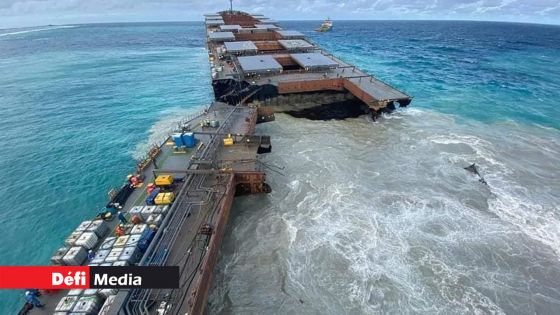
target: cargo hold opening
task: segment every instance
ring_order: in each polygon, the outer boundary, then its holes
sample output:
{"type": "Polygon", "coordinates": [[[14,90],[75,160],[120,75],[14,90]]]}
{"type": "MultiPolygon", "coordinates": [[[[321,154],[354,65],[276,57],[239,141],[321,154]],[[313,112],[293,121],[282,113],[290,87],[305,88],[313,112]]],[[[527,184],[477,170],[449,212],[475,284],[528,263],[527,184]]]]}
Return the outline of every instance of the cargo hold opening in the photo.
{"type": "Polygon", "coordinates": [[[283,71],[287,71],[302,70],[304,69],[289,55],[278,55],[273,58],[283,67],[283,71]]]}

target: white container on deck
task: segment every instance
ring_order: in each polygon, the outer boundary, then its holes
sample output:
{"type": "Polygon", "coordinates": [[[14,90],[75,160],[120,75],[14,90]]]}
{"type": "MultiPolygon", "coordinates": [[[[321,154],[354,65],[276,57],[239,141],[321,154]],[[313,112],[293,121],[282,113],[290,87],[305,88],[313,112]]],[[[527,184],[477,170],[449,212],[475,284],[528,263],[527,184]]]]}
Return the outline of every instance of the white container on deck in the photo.
{"type": "Polygon", "coordinates": [[[84,290],[82,289],[73,289],[68,292],[68,296],[77,296],[81,295],[84,290]]]}
{"type": "Polygon", "coordinates": [[[147,224],[150,225],[154,225],[159,226],[161,223],[163,219],[163,216],[160,214],[151,214],[146,221],[147,224]]]}
{"type": "Polygon", "coordinates": [[[131,234],[141,234],[147,229],[147,225],[145,224],[138,224],[133,227],[131,231],[131,234]]]}
{"type": "Polygon", "coordinates": [[[82,296],[93,296],[98,295],[99,291],[99,289],[87,289],[83,292],[82,296]]]}
{"type": "Polygon", "coordinates": [[[130,234],[130,231],[133,229],[134,225],[135,224],[129,223],[128,223],[124,225],[125,233],[126,234],[130,234]]]}
{"type": "Polygon", "coordinates": [[[51,258],[51,263],[55,265],[64,265],[63,258],[69,250],[69,247],[61,247],[55,252],[51,258]]]}
{"type": "Polygon", "coordinates": [[[169,205],[161,206],[162,205],[158,206],[157,206],[155,210],[154,209],[153,214],[161,214],[165,215],[168,211],[169,209],[169,205]]]}
{"type": "Polygon", "coordinates": [[[87,256],[87,252],[85,248],[80,246],[71,247],[67,254],[63,257],[63,261],[65,265],[76,266],[80,265],[86,260],[87,256]]]}
{"type": "Polygon", "coordinates": [[[109,296],[101,308],[98,314],[99,315],[107,315],[109,314],[109,310],[111,307],[116,296],[114,295],[110,295],[112,296],[109,296]]]}
{"type": "Polygon", "coordinates": [[[82,232],[79,232],[73,231],[65,241],[64,244],[69,247],[75,246],[75,243],[79,238],[82,234],[82,232]]]}
{"type": "Polygon", "coordinates": [[[114,265],[110,262],[106,262],[101,264],[98,266],[104,267],[110,266],[114,265]]]}
{"type": "Polygon", "coordinates": [[[94,232],[99,238],[103,237],[109,232],[109,228],[107,223],[105,221],[101,220],[94,220],[96,221],[92,221],[90,226],[85,230],[88,232],[94,232]]]}
{"type": "Polygon", "coordinates": [[[95,233],[91,232],[84,232],[80,237],[75,243],[75,245],[80,246],[82,246],[89,250],[90,249],[94,248],[97,244],[99,240],[98,236],[95,233]]]}
{"type": "Polygon", "coordinates": [[[106,250],[101,250],[97,251],[93,259],[92,259],[91,263],[100,264],[104,262],[111,250],[109,249],[104,249],[106,250]]]}
{"type": "Polygon", "coordinates": [[[120,256],[123,250],[122,246],[117,248],[113,248],[105,260],[105,262],[110,263],[112,263],[118,260],[119,260],[119,256],[120,256]]]}
{"type": "Polygon", "coordinates": [[[119,261],[125,261],[131,264],[137,261],[139,252],[138,247],[134,246],[130,246],[132,247],[128,247],[124,248],[120,256],[119,257],[119,261]]]}
{"type": "Polygon", "coordinates": [[[114,262],[112,265],[113,266],[121,267],[123,266],[127,266],[129,265],[128,262],[119,260],[119,261],[114,262]]]}
{"type": "Polygon", "coordinates": [[[105,299],[109,298],[109,297],[117,294],[118,293],[118,289],[112,288],[110,289],[103,289],[99,290],[99,294],[105,299]]]}
{"type": "Polygon", "coordinates": [[[77,232],[82,232],[86,231],[88,227],[89,227],[92,222],[93,221],[88,220],[87,221],[83,221],[75,230],[77,232]]]}
{"type": "Polygon", "coordinates": [[[163,208],[162,213],[164,215],[166,215],[168,212],[170,208],[170,207],[169,205],[165,205],[163,208]]]}
{"type": "Polygon", "coordinates": [[[131,234],[126,244],[126,247],[133,246],[137,246],[138,242],[140,239],[141,238],[141,234],[131,234]]]}
{"type": "Polygon", "coordinates": [[[158,206],[145,206],[141,213],[143,220],[147,220],[148,218],[154,211],[157,207],[158,206]]]}
{"type": "Polygon", "coordinates": [[[56,312],[67,312],[71,311],[76,304],[79,298],[78,296],[65,296],[60,300],[55,309],[56,312]]]}
{"type": "Polygon", "coordinates": [[[99,293],[100,290],[98,289],[88,289],[83,291],[85,292],[81,295],[84,296],[94,296],[100,299],[104,299],[106,298],[99,293]]]}
{"type": "Polygon", "coordinates": [[[114,247],[125,247],[128,240],[130,236],[128,235],[124,235],[119,237],[118,237],[116,241],[113,246],[114,247]]]}
{"type": "Polygon", "coordinates": [[[112,249],[113,246],[116,241],[117,238],[115,237],[107,237],[103,242],[100,247],[100,249],[106,250],[109,249],[109,250],[112,249]]]}
{"type": "Polygon", "coordinates": [[[98,296],[85,296],[80,298],[74,306],[71,312],[87,315],[85,314],[90,315],[97,314],[100,308],[100,300],[98,296]]]}
{"type": "Polygon", "coordinates": [[[145,206],[133,206],[128,212],[132,218],[133,215],[135,215],[141,216],[141,213],[145,206]]]}

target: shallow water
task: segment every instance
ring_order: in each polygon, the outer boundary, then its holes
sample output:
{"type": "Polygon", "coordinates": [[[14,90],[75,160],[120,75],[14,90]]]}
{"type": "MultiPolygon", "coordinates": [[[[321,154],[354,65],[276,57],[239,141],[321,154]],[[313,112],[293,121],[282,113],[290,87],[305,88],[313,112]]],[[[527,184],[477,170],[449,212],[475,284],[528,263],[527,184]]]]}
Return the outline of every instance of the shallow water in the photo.
{"type": "MultiPolygon", "coordinates": [[[[274,191],[270,195],[245,197],[237,200],[223,246],[210,299],[210,312],[226,314],[268,313],[439,314],[462,313],[554,314],[560,306],[560,207],[559,164],[560,150],[560,27],[516,24],[452,22],[335,22],[335,31],[323,34],[312,33],[314,22],[286,22],[286,27],[301,30],[336,54],[415,96],[411,107],[375,122],[362,118],[339,121],[310,121],[279,114],[276,122],[259,126],[258,131],[273,136],[273,152],[262,160],[269,166],[268,179],[274,191]],[[489,185],[485,186],[462,168],[476,161],[489,185]]],[[[0,218],[4,222],[0,247],[0,265],[47,264],[50,256],[82,219],[91,217],[104,204],[109,187],[119,185],[150,142],[158,141],[181,115],[196,111],[212,99],[202,23],[82,25],[78,27],[26,32],[6,31],[0,39],[0,131],[3,207],[0,218]]],[[[10,314],[24,301],[20,291],[1,291],[0,314],[10,314]]]]}
{"type": "Polygon", "coordinates": [[[560,265],[558,261],[560,232],[559,202],[560,144],[558,131],[509,123],[487,125],[479,122],[459,123],[452,116],[411,108],[374,123],[364,118],[338,122],[312,122],[279,115],[277,121],[260,128],[263,133],[276,135],[274,143],[275,151],[264,160],[267,164],[282,167],[281,174],[270,172],[268,177],[273,190],[270,195],[245,197],[237,200],[222,250],[211,298],[211,313],[234,314],[290,313],[295,314],[373,314],[377,313],[468,314],[475,313],[554,314],[560,305],[560,265]],[[462,168],[474,161],[489,184],[484,185],[462,168]]]}
{"type": "MultiPolygon", "coordinates": [[[[209,69],[206,65],[207,55],[203,47],[201,28],[195,23],[169,24],[127,24],[82,26],[18,33],[11,30],[10,35],[0,37],[0,146],[2,150],[0,157],[3,184],[0,188],[3,203],[0,219],[3,223],[0,241],[0,265],[35,265],[48,264],[51,254],[63,244],[64,239],[83,220],[93,217],[106,202],[108,189],[121,185],[129,172],[134,170],[134,159],[142,156],[150,143],[161,141],[163,136],[176,125],[173,121],[208,104],[212,98],[209,69]]],[[[0,291],[0,314],[12,314],[24,301],[22,291],[0,291]]]]}
{"type": "MultiPolygon", "coordinates": [[[[560,27],[491,23],[445,22],[341,22],[335,24],[335,32],[323,34],[307,33],[337,55],[360,66],[415,96],[411,107],[373,123],[364,117],[345,121],[313,122],[279,115],[276,122],[259,127],[260,132],[273,135],[274,151],[264,160],[284,175],[269,170],[268,177],[274,192],[270,195],[245,197],[237,200],[223,246],[210,301],[210,313],[223,314],[504,314],[556,314],[560,308],[560,152],[559,69],[560,27]],[[462,169],[472,163],[477,163],[489,186],[478,183],[478,178],[462,169]]],[[[312,23],[293,22],[293,28],[311,29],[312,23]]]]}

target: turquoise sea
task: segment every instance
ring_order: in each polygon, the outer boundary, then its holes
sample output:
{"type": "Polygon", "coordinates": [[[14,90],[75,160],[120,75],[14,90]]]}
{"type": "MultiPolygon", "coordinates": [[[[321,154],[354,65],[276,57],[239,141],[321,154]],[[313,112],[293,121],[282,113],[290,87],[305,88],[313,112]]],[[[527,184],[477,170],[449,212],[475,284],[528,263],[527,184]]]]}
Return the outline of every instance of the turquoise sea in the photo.
{"type": "MultiPolygon", "coordinates": [[[[276,122],[259,127],[260,132],[272,134],[275,151],[265,159],[284,168],[283,174],[268,174],[274,192],[268,196],[254,196],[237,200],[222,251],[210,300],[209,312],[224,314],[302,313],[401,314],[468,314],[472,313],[553,314],[560,310],[560,79],[560,26],[479,22],[391,21],[336,21],[332,33],[313,33],[318,22],[282,22],[282,26],[302,31],[327,50],[414,96],[412,106],[374,122],[365,117],[343,121],[310,121],[279,114],[276,122]],[[486,188],[461,168],[475,161],[490,185],[486,188]]],[[[2,173],[0,223],[0,265],[48,265],[51,254],[83,219],[92,217],[105,202],[109,188],[120,185],[151,142],[159,141],[180,117],[206,106],[213,98],[204,40],[204,28],[201,22],[171,23],[99,24],[0,30],[0,169],[2,173]]],[[[12,314],[23,301],[22,291],[0,291],[0,314],[12,314]]]]}

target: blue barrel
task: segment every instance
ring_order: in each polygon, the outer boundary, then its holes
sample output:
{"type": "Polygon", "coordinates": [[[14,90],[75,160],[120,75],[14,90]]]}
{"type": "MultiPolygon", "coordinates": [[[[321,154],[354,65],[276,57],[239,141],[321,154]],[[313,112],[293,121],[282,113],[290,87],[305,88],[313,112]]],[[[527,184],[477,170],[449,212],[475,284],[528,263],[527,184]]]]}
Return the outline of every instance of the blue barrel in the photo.
{"type": "Polygon", "coordinates": [[[194,136],[194,133],[190,132],[185,132],[187,133],[183,133],[182,138],[184,144],[187,148],[191,148],[195,147],[196,143],[196,140],[194,136]]]}
{"type": "Polygon", "coordinates": [[[182,135],[178,133],[174,133],[176,134],[172,134],[172,138],[174,142],[177,147],[181,147],[185,146],[185,143],[183,141],[182,135]]]}

